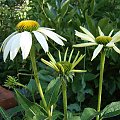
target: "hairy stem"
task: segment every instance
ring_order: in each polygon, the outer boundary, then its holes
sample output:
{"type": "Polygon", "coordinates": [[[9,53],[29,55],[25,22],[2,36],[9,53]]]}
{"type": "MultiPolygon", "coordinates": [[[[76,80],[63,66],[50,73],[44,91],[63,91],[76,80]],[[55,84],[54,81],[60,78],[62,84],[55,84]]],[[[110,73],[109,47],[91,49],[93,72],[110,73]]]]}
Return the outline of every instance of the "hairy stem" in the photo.
{"type": "Polygon", "coordinates": [[[62,89],[63,97],[63,101],[64,113],[64,120],[67,120],[67,94],[66,81],[65,83],[64,79],[62,79],[62,89]]]}
{"type": "Polygon", "coordinates": [[[48,109],[47,105],[43,92],[40,82],[38,76],[37,68],[36,64],[35,55],[34,47],[32,46],[30,53],[31,60],[32,64],[32,67],[34,72],[34,76],[36,83],[36,84],[38,88],[39,93],[41,97],[43,104],[48,114],[49,120],[51,120],[51,114],[49,108],[48,109]]]}
{"type": "MultiPolygon", "coordinates": [[[[99,85],[98,99],[98,102],[97,111],[100,112],[101,104],[102,88],[103,78],[104,69],[105,59],[105,51],[103,51],[105,50],[101,51],[101,55],[100,64],[100,72],[99,85]]],[[[96,120],[99,120],[99,116],[98,117],[97,115],[96,120]]]]}

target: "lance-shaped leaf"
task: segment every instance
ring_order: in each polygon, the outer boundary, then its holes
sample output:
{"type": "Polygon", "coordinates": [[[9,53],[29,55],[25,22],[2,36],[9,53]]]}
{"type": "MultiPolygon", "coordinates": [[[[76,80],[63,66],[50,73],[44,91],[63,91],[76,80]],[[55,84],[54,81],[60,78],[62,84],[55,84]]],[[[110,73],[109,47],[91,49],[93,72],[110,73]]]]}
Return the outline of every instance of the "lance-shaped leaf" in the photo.
{"type": "Polygon", "coordinates": [[[50,107],[56,103],[58,99],[59,95],[59,91],[61,86],[61,81],[59,79],[55,79],[51,81],[48,86],[45,93],[45,98],[48,105],[50,107]]]}
{"type": "Polygon", "coordinates": [[[99,118],[108,118],[113,117],[119,115],[120,115],[120,101],[116,102],[113,102],[105,107],[101,113],[101,117],[99,118]]]}
{"type": "Polygon", "coordinates": [[[61,16],[64,17],[64,16],[67,12],[70,0],[66,0],[64,1],[66,2],[62,3],[61,8],[61,16]]]}
{"type": "Polygon", "coordinates": [[[45,108],[43,108],[37,104],[30,101],[26,98],[17,90],[15,90],[15,91],[17,98],[19,104],[21,105],[25,112],[27,118],[28,116],[32,118],[35,117],[33,118],[38,117],[42,119],[44,118],[45,120],[46,116],[45,113],[47,112],[43,109],[45,108]]]}

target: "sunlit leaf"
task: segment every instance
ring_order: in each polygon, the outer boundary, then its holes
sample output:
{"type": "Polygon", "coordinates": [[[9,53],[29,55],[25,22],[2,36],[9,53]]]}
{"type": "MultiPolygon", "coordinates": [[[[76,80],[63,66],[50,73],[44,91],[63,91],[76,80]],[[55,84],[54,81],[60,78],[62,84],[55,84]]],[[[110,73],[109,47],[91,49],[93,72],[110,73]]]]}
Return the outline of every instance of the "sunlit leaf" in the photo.
{"type": "Polygon", "coordinates": [[[108,118],[113,117],[119,115],[120,115],[120,101],[116,102],[113,102],[105,107],[102,111],[101,116],[101,118],[108,118]]]}

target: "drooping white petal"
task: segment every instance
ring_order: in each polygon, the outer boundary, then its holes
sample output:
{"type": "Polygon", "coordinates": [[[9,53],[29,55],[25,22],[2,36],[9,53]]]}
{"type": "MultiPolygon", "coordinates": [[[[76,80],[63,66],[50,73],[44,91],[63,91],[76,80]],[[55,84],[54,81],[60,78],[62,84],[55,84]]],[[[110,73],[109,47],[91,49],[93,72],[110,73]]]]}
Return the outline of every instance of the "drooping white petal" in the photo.
{"type": "Polygon", "coordinates": [[[93,43],[89,42],[91,43],[84,43],[73,45],[73,47],[85,47],[90,46],[97,45],[97,43],[93,43]]]}
{"type": "Polygon", "coordinates": [[[40,30],[36,30],[44,34],[53,40],[58,44],[63,46],[64,44],[62,40],[57,36],[59,35],[56,35],[56,33],[52,31],[45,29],[38,29],[40,30]]]}
{"type": "Polygon", "coordinates": [[[48,52],[48,45],[45,37],[44,36],[44,35],[37,31],[33,31],[34,34],[37,40],[40,44],[45,52],[48,52]]]}
{"type": "Polygon", "coordinates": [[[0,50],[1,52],[1,48],[4,52],[4,49],[7,43],[10,39],[12,37],[16,34],[17,34],[17,30],[16,32],[14,32],[5,39],[2,44],[0,50]]]}
{"type": "Polygon", "coordinates": [[[25,31],[21,33],[20,40],[20,44],[22,52],[22,55],[23,59],[26,59],[29,54],[32,44],[32,36],[30,32],[25,31]]]}
{"type": "Polygon", "coordinates": [[[21,33],[19,33],[15,35],[11,38],[12,40],[10,52],[10,59],[13,60],[17,54],[20,47],[20,41],[21,33]]]}
{"type": "Polygon", "coordinates": [[[114,45],[113,48],[116,52],[120,54],[120,49],[118,48],[114,45]]]}
{"type": "Polygon", "coordinates": [[[95,37],[94,39],[89,36],[86,34],[79,32],[75,30],[75,35],[79,37],[83,40],[90,41],[91,42],[95,42],[95,37]]]}
{"type": "Polygon", "coordinates": [[[89,36],[93,39],[95,39],[93,35],[85,28],[81,26],[79,27],[89,36]]]}
{"type": "MultiPolygon", "coordinates": [[[[50,30],[48,31],[54,30],[55,30],[55,29],[43,27],[41,27],[37,30],[40,31],[43,29],[50,30]]],[[[60,38],[61,39],[65,41],[67,41],[65,38],[54,32],[54,34],[60,38]]]]}
{"type": "Polygon", "coordinates": [[[114,28],[109,34],[108,36],[111,37],[112,34],[114,30],[114,28]]]}
{"type": "Polygon", "coordinates": [[[115,42],[113,43],[118,42],[120,41],[120,31],[118,31],[112,38],[111,42],[115,42]]]}
{"type": "Polygon", "coordinates": [[[10,51],[12,43],[15,37],[15,36],[19,35],[17,34],[10,39],[8,41],[5,45],[3,51],[3,56],[4,62],[5,62],[8,55],[10,51]]]}
{"type": "Polygon", "coordinates": [[[114,46],[114,42],[110,42],[105,46],[109,47],[113,47],[114,46]]]}
{"type": "Polygon", "coordinates": [[[99,35],[102,36],[104,36],[104,34],[101,30],[99,26],[98,27],[99,35]]]}
{"type": "Polygon", "coordinates": [[[39,27],[38,30],[43,29],[51,30],[55,30],[56,29],[44,27],[39,27]]]}
{"type": "Polygon", "coordinates": [[[94,51],[93,54],[91,61],[99,54],[103,47],[102,43],[101,45],[100,43],[94,51]]]}
{"type": "Polygon", "coordinates": [[[59,38],[65,41],[67,41],[65,38],[56,33],[55,33],[59,38]]]}

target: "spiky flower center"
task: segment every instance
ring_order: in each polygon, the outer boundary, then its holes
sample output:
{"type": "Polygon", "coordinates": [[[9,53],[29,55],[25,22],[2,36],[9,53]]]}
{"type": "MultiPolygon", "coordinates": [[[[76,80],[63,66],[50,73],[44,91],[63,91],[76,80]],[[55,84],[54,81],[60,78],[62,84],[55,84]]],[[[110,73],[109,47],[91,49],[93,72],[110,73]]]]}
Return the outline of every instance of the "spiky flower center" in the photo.
{"type": "Polygon", "coordinates": [[[106,36],[99,36],[96,38],[96,42],[99,44],[101,44],[105,45],[111,41],[112,39],[112,37],[106,36]]]}
{"type": "Polygon", "coordinates": [[[60,61],[62,62],[57,62],[56,65],[60,71],[60,73],[66,74],[69,73],[70,69],[71,71],[72,64],[70,62],[64,61],[60,61]]]}
{"type": "Polygon", "coordinates": [[[31,32],[37,30],[39,26],[39,23],[35,21],[31,20],[26,20],[19,22],[16,27],[17,31],[21,32],[26,31],[31,32]]]}

